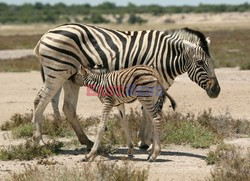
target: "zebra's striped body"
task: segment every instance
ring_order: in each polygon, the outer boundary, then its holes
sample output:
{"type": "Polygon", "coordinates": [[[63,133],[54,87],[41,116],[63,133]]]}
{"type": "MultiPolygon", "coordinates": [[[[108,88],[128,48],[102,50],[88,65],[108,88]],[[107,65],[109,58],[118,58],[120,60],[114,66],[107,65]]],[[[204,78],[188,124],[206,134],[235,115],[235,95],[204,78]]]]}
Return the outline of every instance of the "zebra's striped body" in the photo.
{"type": "Polygon", "coordinates": [[[207,41],[203,34],[194,30],[186,29],[177,30],[168,32],[152,30],[142,31],[122,31],[105,29],[88,25],[72,24],[62,25],[50,30],[41,38],[34,51],[39,58],[44,72],[45,78],[44,86],[38,94],[34,103],[35,104],[33,121],[36,123],[36,132],[34,137],[37,142],[41,139],[41,133],[42,115],[47,105],[60,88],[63,86],[64,90],[64,102],[63,111],[70,122],[78,137],[81,143],[91,146],[92,142],[89,140],[80,127],[80,125],[76,118],[76,106],[80,87],[69,80],[78,71],[78,67],[93,67],[97,65],[108,72],[125,68],[140,64],[145,64],[155,67],[159,73],[163,81],[163,88],[168,89],[173,83],[175,77],[185,72],[188,72],[190,79],[194,81],[200,86],[205,89],[210,97],[217,97],[220,91],[220,88],[216,79],[213,67],[213,61],[209,54],[207,41]]]}
{"type": "Polygon", "coordinates": [[[132,67],[116,71],[111,72],[106,74],[95,74],[84,68],[76,74],[75,81],[78,85],[82,86],[86,86],[92,89],[97,92],[103,104],[102,119],[100,123],[94,145],[90,153],[86,157],[86,159],[93,159],[98,147],[101,137],[103,131],[105,127],[105,123],[111,110],[114,106],[118,106],[120,114],[122,124],[127,138],[129,150],[127,154],[132,155],[133,144],[131,140],[127,125],[125,118],[125,112],[123,111],[124,107],[124,103],[129,103],[137,99],[142,105],[152,120],[153,121],[154,131],[153,148],[148,160],[155,161],[160,152],[160,126],[162,106],[165,99],[166,94],[165,90],[162,85],[162,79],[158,73],[155,69],[149,66],[143,65],[132,66],[132,67]]]}

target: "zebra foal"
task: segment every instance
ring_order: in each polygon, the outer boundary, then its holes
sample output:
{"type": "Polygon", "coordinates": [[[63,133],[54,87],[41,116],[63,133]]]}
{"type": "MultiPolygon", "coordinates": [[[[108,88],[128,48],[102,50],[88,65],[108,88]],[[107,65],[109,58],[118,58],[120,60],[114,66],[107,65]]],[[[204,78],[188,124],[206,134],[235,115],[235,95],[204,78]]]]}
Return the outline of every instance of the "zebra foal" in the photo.
{"type": "Polygon", "coordinates": [[[168,95],[162,85],[163,82],[161,77],[155,69],[149,66],[144,65],[138,65],[132,67],[120,70],[107,73],[97,74],[92,72],[85,68],[81,68],[79,72],[74,76],[75,83],[81,86],[86,86],[92,89],[97,93],[99,98],[103,104],[102,114],[102,118],[100,123],[98,129],[95,141],[90,153],[86,156],[85,160],[93,160],[99,144],[103,131],[105,128],[105,124],[112,109],[115,105],[118,108],[120,115],[122,126],[124,130],[127,139],[128,149],[128,155],[132,155],[133,145],[125,118],[125,112],[124,103],[128,103],[132,102],[137,99],[143,106],[150,117],[153,123],[154,131],[153,142],[153,146],[148,158],[149,161],[155,161],[161,150],[160,143],[160,134],[161,116],[162,106],[166,96],[170,99],[173,108],[175,107],[175,103],[172,98],[168,95]]]}

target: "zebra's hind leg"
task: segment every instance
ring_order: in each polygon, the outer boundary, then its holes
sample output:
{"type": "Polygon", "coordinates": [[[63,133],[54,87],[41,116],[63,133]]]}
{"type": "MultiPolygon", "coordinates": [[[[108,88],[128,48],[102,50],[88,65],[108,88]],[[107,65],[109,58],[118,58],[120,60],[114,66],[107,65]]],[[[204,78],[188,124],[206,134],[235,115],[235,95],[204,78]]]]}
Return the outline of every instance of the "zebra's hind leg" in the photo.
{"type": "Polygon", "coordinates": [[[35,125],[35,132],[33,136],[33,140],[38,143],[39,143],[42,138],[42,129],[43,113],[48,104],[59,89],[62,86],[59,81],[57,84],[52,84],[52,78],[47,78],[47,79],[44,84],[43,87],[38,93],[34,101],[34,106],[33,117],[32,121],[35,125]]]}
{"type": "Polygon", "coordinates": [[[101,140],[102,135],[105,129],[105,125],[108,117],[113,106],[113,102],[111,97],[107,97],[103,100],[103,104],[102,117],[98,127],[97,133],[94,144],[89,154],[86,155],[85,158],[86,161],[93,161],[95,157],[95,153],[97,152],[98,147],[101,140]]]}
{"type": "Polygon", "coordinates": [[[124,104],[120,104],[117,108],[119,112],[120,122],[121,126],[124,130],[126,136],[128,148],[128,156],[133,156],[133,149],[134,145],[132,141],[130,132],[128,127],[128,123],[125,116],[126,116],[125,113],[125,106],[124,104]]]}
{"type": "Polygon", "coordinates": [[[63,111],[66,116],[68,122],[70,123],[76,134],[80,143],[84,145],[87,145],[87,149],[89,149],[93,146],[93,142],[88,139],[88,138],[81,127],[81,126],[77,118],[76,112],[76,108],[78,99],[79,89],[80,87],[76,84],[75,84],[70,80],[69,80],[65,82],[63,86],[64,92],[64,98],[63,111]]]}

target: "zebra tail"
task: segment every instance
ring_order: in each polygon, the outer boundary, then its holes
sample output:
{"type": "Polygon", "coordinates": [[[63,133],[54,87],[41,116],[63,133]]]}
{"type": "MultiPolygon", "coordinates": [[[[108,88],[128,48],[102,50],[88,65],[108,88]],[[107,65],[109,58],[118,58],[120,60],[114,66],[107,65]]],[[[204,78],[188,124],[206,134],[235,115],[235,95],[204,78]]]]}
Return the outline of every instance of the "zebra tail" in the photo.
{"type": "Polygon", "coordinates": [[[158,101],[156,101],[160,104],[158,106],[160,107],[157,109],[162,109],[164,102],[165,104],[166,96],[170,101],[172,109],[173,107],[174,112],[177,106],[176,102],[175,101],[167,92],[164,88],[161,80],[163,79],[158,79],[158,83],[160,84],[162,91],[162,96],[160,96],[158,101]]]}
{"type": "Polygon", "coordinates": [[[166,90],[165,93],[166,97],[170,100],[171,106],[175,112],[176,106],[177,106],[175,101],[167,92],[166,90]]]}
{"type": "Polygon", "coordinates": [[[35,47],[33,51],[36,56],[39,57],[39,51],[40,43],[40,39],[39,41],[35,47]]]}
{"type": "Polygon", "coordinates": [[[40,71],[41,69],[40,73],[41,71],[41,76],[44,83],[45,81],[45,76],[43,68],[43,66],[40,66],[40,71]]]}

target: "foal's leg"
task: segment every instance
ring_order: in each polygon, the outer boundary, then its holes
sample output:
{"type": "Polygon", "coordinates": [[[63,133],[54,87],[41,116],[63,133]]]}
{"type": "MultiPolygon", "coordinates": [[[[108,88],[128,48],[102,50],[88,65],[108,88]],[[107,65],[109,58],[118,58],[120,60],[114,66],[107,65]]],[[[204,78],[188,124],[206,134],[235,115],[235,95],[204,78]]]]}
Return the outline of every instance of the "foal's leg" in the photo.
{"type": "Polygon", "coordinates": [[[147,112],[152,119],[154,131],[153,134],[153,146],[151,152],[149,156],[148,161],[155,161],[157,157],[160,153],[161,149],[160,142],[161,121],[161,117],[156,108],[157,97],[153,97],[155,96],[151,97],[138,97],[139,102],[141,102],[141,103],[144,107],[147,112]]]}
{"type": "Polygon", "coordinates": [[[131,138],[131,134],[128,127],[128,123],[126,119],[125,110],[125,106],[124,104],[120,104],[117,108],[119,112],[120,122],[121,126],[124,130],[127,140],[128,150],[128,156],[132,156],[133,154],[132,155],[133,150],[133,146],[134,146],[131,138]]]}
{"type": "Polygon", "coordinates": [[[157,156],[159,155],[161,150],[160,141],[161,124],[162,120],[161,122],[162,119],[160,115],[160,114],[156,113],[158,114],[152,119],[154,129],[153,142],[153,146],[151,154],[148,160],[148,161],[153,162],[151,161],[156,161],[157,156]]]}
{"type": "Polygon", "coordinates": [[[143,108],[142,106],[142,121],[140,125],[139,136],[140,139],[139,146],[140,149],[144,149],[147,150],[152,143],[153,141],[153,127],[151,119],[145,110],[144,106],[143,108]]]}
{"type": "Polygon", "coordinates": [[[103,103],[102,118],[99,124],[98,128],[97,133],[94,144],[89,154],[87,156],[86,154],[85,160],[93,161],[95,157],[95,153],[96,153],[104,130],[105,130],[105,124],[112,108],[113,107],[112,98],[108,97],[107,99],[104,99],[103,103]]]}

